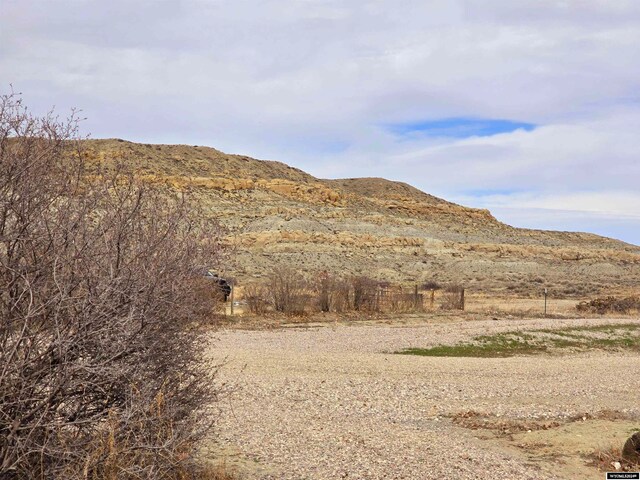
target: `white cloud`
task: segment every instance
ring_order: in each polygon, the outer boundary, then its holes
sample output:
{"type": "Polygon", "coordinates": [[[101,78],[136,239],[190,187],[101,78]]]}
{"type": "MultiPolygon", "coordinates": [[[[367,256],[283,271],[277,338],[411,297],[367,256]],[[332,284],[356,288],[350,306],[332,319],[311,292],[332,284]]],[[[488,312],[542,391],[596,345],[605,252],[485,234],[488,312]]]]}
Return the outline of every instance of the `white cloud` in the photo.
{"type": "Polygon", "coordinates": [[[607,214],[600,214],[596,212],[586,212],[582,210],[563,210],[558,208],[548,209],[501,207],[493,207],[491,211],[497,219],[507,224],[514,225],[524,228],[578,232],[587,232],[622,240],[635,245],[640,245],[640,220],[636,217],[632,217],[607,214]]]}
{"type": "Polygon", "coordinates": [[[542,194],[522,193],[480,196],[480,199],[487,208],[507,208],[540,210],[538,209],[563,211],[580,212],[605,216],[617,217],[640,221],[640,191],[601,191],[599,192],[579,192],[559,194],[542,194]]]}
{"type": "Polygon", "coordinates": [[[627,191],[608,191],[563,193],[520,193],[489,195],[470,197],[461,196],[455,200],[462,203],[473,202],[476,206],[489,209],[500,220],[508,224],[531,228],[579,231],[586,231],[623,239],[636,245],[640,244],[640,192],[631,190],[627,191]]]}
{"type": "MultiPolygon", "coordinates": [[[[380,129],[376,132],[369,131],[367,137],[374,140],[371,144],[366,144],[366,138],[359,139],[353,148],[343,153],[333,166],[335,176],[337,166],[345,173],[352,169],[361,173],[374,162],[384,169],[384,173],[395,178],[410,178],[424,188],[451,191],[522,190],[545,191],[635,189],[640,178],[640,163],[638,157],[640,138],[636,133],[640,127],[640,111],[608,113],[605,117],[569,124],[556,124],[540,127],[532,131],[519,130],[494,136],[444,140],[417,136],[409,138],[395,136],[380,129]]],[[[332,164],[329,160],[316,168],[321,176],[325,167],[332,164]]]]}

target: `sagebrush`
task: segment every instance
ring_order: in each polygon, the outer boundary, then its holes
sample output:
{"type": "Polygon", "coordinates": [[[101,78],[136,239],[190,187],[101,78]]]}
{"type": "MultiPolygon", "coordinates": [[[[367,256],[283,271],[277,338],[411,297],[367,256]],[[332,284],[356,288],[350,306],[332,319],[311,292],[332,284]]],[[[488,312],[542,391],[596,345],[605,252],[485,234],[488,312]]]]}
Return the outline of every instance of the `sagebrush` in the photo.
{"type": "Polygon", "coordinates": [[[204,366],[204,341],[193,324],[210,316],[216,300],[205,280],[195,273],[203,265],[217,264],[221,257],[219,226],[199,213],[183,194],[145,183],[126,167],[87,161],[78,138],[78,122],[73,114],[63,121],[52,115],[34,117],[23,106],[18,95],[0,96],[0,478],[77,478],[160,479],[183,478],[195,468],[191,455],[199,438],[206,433],[210,421],[202,410],[215,396],[215,370],[204,366]]]}

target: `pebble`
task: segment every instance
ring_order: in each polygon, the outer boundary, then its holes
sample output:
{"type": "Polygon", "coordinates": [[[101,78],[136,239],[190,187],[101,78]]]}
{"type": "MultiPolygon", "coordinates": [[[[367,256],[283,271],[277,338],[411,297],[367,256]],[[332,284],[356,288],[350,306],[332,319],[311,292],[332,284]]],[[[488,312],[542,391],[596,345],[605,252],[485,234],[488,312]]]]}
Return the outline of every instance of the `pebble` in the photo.
{"type": "Polygon", "coordinates": [[[613,322],[609,319],[588,320],[528,320],[514,319],[403,327],[387,326],[336,326],[325,328],[216,332],[217,341],[212,339],[211,358],[216,362],[226,358],[226,364],[220,372],[221,380],[235,386],[219,405],[221,410],[216,439],[223,447],[240,453],[226,462],[231,465],[237,464],[243,478],[250,480],[287,479],[426,479],[455,478],[465,480],[485,478],[558,479],[553,465],[533,465],[524,457],[477,438],[451,421],[450,415],[476,410],[502,419],[550,420],[585,417],[606,409],[640,413],[636,395],[640,387],[640,354],[595,352],[558,356],[517,357],[492,359],[423,357],[388,354],[411,345],[424,347],[468,340],[472,337],[522,328],[533,329],[613,322]]]}

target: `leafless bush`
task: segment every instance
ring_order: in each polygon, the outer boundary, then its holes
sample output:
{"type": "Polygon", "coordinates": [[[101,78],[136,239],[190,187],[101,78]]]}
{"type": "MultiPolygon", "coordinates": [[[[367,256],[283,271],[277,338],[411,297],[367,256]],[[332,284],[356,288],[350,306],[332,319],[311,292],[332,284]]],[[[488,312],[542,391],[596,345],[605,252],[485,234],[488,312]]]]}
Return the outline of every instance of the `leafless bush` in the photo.
{"type": "Polygon", "coordinates": [[[314,290],[316,294],[317,303],[318,309],[322,312],[328,312],[331,310],[333,297],[335,290],[333,285],[334,279],[326,272],[322,272],[315,281],[314,286],[314,290]]]}
{"type": "Polygon", "coordinates": [[[255,315],[262,315],[267,312],[268,304],[268,291],[263,285],[255,284],[250,284],[245,287],[244,296],[249,312],[255,315]]]}
{"type": "Polygon", "coordinates": [[[464,295],[465,291],[463,287],[459,285],[450,285],[445,288],[442,297],[441,308],[445,310],[464,310],[465,306],[465,300],[464,295]]]}
{"type": "Polygon", "coordinates": [[[629,313],[635,311],[640,311],[640,297],[634,297],[618,298],[611,296],[598,298],[588,301],[581,302],[576,305],[577,311],[583,313],[595,313],[599,314],[614,313],[629,313]]]}
{"type": "Polygon", "coordinates": [[[271,276],[269,287],[269,294],[275,311],[293,315],[303,314],[309,298],[305,290],[305,282],[301,275],[294,270],[289,268],[276,268],[271,276]]]}
{"type": "Polygon", "coordinates": [[[0,478],[99,478],[174,479],[188,470],[194,444],[207,429],[202,409],[215,395],[213,373],[203,365],[203,340],[190,324],[211,315],[213,295],[202,295],[205,280],[193,276],[194,267],[215,262],[220,256],[219,228],[189,206],[184,198],[144,183],[124,168],[89,165],[77,139],[76,117],[61,121],[51,115],[39,119],[29,114],[15,95],[0,97],[0,478]]]}
{"type": "Polygon", "coordinates": [[[416,292],[412,293],[405,293],[401,292],[392,292],[387,295],[388,299],[387,304],[390,310],[395,313],[401,313],[421,311],[424,309],[423,300],[423,295],[416,292]]]}
{"type": "Polygon", "coordinates": [[[435,281],[427,281],[421,286],[422,290],[426,290],[430,291],[435,290],[439,290],[443,287],[435,281]]]}
{"type": "Polygon", "coordinates": [[[344,280],[325,271],[317,275],[311,283],[311,290],[314,296],[314,303],[317,309],[322,312],[343,312],[349,309],[349,285],[344,280]]]}
{"type": "Polygon", "coordinates": [[[349,310],[351,305],[351,298],[349,281],[339,278],[335,278],[332,283],[333,293],[331,300],[333,312],[341,313],[349,310]]]}
{"type": "Polygon", "coordinates": [[[370,278],[363,276],[355,276],[357,277],[352,277],[350,282],[353,296],[353,309],[357,311],[380,311],[380,305],[378,291],[379,289],[378,282],[370,278]]]}

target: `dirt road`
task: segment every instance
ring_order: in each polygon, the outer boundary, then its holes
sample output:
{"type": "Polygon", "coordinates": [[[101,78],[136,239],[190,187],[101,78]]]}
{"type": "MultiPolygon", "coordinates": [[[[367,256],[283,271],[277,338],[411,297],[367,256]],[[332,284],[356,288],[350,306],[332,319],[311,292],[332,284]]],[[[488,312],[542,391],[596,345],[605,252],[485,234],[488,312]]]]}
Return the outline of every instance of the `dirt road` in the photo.
{"type": "Polygon", "coordinates": [[[383,326],[337,326],[269,331],[219,331],[212,340],[213,360],[228,359],[221,377],[236,387],[221,403],[222,413],[218,431],[219,443],[212,448],[248,479],[383,479],[603,478],[603,474],[587,464],[586,454],[616,445],[634,429],[640,429],[640,353],[591,351],[593,352],[506,358],[449,358],[396,355],[389,353],[407,347],[422,347],[460,342],[480,334],[518,330],[621,322],[602,320],[520,320],[469,322],[405,327],[383,326]]]}

